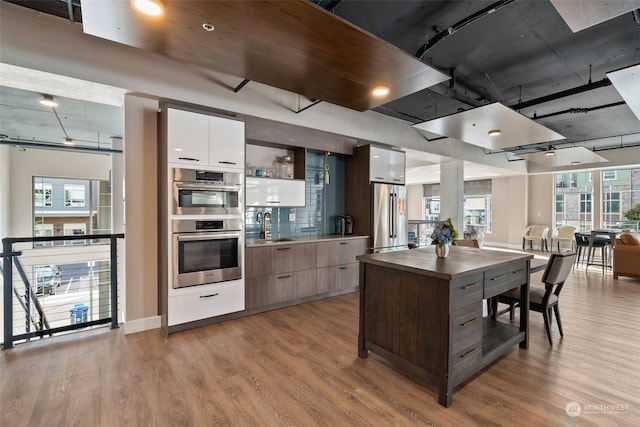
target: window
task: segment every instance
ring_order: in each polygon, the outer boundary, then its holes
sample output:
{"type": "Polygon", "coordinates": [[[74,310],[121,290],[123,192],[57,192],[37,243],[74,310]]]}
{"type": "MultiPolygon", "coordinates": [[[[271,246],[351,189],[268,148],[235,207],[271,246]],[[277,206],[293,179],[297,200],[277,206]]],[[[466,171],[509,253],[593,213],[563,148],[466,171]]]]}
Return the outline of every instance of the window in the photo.
{"type": "Polygon", "coordinates": [[[580,213],[591,213],[591,194],[580,194],[580,213]]]}
{"type": "Polygon", "coordinates": [[[34,206],[39,207],[52,207],[52,184],[47,184],[35,182],[34,185],[34,206]]]}
{"type": "Polygon", "coordinates": [[[561,194],[557,194],[556,197],[555,205],[555,209],[556,213],[564,213],[565,195],[561,194]]]}
{"type": "Polygon", "coordinates": [[[617,180],[617,171],[613,170],[606,170],[602,172],[602,175],[603,181],[612,180],[617,180]]]}
{"type": "Polygon", "coordinates": [[[620,213],[620,192],[614,192],[612,193],[603,193],[603,213],[620,213]]]}
{"type": "Polygon", "coordinates": [[[64,184],[64,207],[85,207],[85,187],[82,185],[64,184]]]}
{"type": "MultiPolygon", "coordinates": [[[[36,176],[33,180],[32,188],[33,196],[33,237],[50,237],[74,235],[107,234],[112,233],[111,202],[111,185],[109,181],[83,179],[59,178],[36,176]]],[[[81,239],[72,241],[34,242],[34,247],[92,244],[103,244],[109,241],[81,239]]]]}

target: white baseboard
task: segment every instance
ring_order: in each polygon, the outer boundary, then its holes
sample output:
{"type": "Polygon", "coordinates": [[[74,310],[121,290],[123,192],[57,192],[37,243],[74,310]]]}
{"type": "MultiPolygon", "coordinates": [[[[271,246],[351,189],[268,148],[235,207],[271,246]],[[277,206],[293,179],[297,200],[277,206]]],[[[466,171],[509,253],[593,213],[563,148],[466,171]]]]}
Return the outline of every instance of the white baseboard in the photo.
{"type": "Polygon", "coordinates": [[[161,327],[161,318],[162,317],[158,316],[151,317],[124,322],[124,331],[125,335],[144,331],[153,329],[157,329],[161,327]]]}

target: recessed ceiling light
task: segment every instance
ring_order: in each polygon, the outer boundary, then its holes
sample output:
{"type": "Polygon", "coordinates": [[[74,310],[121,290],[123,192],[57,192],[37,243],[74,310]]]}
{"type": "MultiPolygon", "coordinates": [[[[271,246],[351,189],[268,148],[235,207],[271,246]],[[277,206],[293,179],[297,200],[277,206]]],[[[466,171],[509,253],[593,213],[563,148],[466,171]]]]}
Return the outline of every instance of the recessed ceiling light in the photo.
{"type": "Polygon", "coordinates": [[[57,101],[56,103],[51,95],[43,95],[43,97],[40,101],[39,100],[40,104],[51,107],[55,107],[58,106],[57,101]]]}
{"type": "Polygon", "coordinates": [[[65,137],[63,144],[68,146],[72,146],[75,145],[75,144],[72,139],[67,137],[66,139],[65,137]]]}
{"type": "Polygon", "coordinates": [[[579,161],[573,161],[572,160],[571,165],[578,165],[582,163],[579,161]]]}
{"type": "Polygon", "coordinates": [[[132,0],[131,2],[134,7],[139,11],[144,14],[151,16],[159,16],[163,14],[164,10],[162,3],[158,0],[132,0]]]}
{"type": "Polygon", "coordinates": [[[376,97],[383,97],[389,94],[390,90],[388,86],[382,85],[377,85],[373,87],[372,91],[372,95],[376,97]]]}
{"type": "Polygon", "coordinates": [[[546,151],[545,154],[547,156],[554,156],[556,155],[555,151],[546,151]]]}
{"type": "Polygon", "coordinates": [[[489,136],[497,136],[501,135],[501,130],[499,129],[493,129],[495,130],[490,130],[488,133],[489,136]]]}

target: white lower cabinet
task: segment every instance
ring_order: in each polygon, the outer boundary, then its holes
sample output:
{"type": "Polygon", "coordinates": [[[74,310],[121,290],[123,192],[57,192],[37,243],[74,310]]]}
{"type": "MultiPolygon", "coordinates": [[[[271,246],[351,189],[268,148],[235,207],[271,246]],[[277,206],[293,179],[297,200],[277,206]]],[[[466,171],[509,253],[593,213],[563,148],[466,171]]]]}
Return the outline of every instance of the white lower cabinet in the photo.
{"type": "MultiPolygon", "coordinates": [[[[244,281],[231,281],[213,285],[203,285],[192,289],[203,289],[182,295],[173,295],[168,298],[168,325],[171,326],[213,317],[243,310],[245,306],[244,281]]],[[[190,288],[184,288],[187,292],[191,290],[190,288]]]]}

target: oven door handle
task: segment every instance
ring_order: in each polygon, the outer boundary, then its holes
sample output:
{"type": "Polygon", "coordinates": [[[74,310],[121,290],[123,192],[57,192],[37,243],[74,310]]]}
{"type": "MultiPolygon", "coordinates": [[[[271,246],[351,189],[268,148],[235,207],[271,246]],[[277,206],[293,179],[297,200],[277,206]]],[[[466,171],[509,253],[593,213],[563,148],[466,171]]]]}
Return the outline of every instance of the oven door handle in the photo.
{"type": "Polygon", "coordinates": [[[227,238],[241,238],[239,233],[213,232],[205,232],[203,233],[180,233],[174,234],[175,238],[178,242],[183,241],[209,240],[219,240],[227,238]]]}
{"type": "Polygon", "coordinates": [[[241,187],[241,185],[218,185],[206,184],[192,183],[176,182],[175,185],[178,189],[193,189],[207,191],[223,190],[227,190],[238,191],[241,187]]]}

